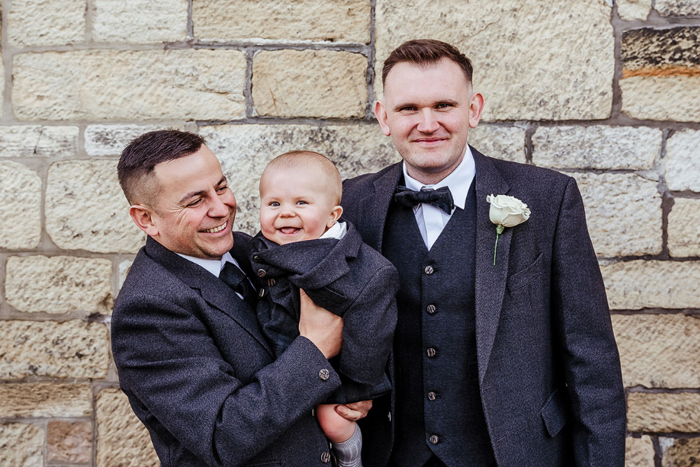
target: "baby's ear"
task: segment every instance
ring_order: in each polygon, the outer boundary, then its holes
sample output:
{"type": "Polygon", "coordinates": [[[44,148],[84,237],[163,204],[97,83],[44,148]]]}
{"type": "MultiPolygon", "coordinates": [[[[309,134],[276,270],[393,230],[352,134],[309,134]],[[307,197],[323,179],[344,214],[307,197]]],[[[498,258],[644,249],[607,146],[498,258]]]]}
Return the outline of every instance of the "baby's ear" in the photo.
{"type": "Polygon", "coordinates": [[[330,214],[326,227],[329,228],[333,226],[341,216],[343,211],[343,209],[340,205],[336,205],[338,206],[333,207],[330,213],[330,214]]]}

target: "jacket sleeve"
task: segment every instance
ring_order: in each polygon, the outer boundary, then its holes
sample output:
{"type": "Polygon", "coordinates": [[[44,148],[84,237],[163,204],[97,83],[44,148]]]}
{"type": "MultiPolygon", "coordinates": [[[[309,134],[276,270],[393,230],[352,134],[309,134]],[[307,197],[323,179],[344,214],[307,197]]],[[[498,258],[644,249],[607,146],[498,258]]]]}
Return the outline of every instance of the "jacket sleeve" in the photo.
{"type": "Polygon", "coordinates": [[[557,334],[566,375],[566,381],[574,417],[573,436],[576,466],[624,466],[626,408],[619,356],[613,333],[605,290],[597,259],[587,230],[583,203],[574,179],[570,179],[565,191],[557,222],[552,255],[552,308],[555,314],[557,334]]]}
{"type": "Polygon", "coordinates": [[[380,267],[367,281],[361,292],[344,314],[343,345],[339,358],[339,369],[341,373],[348,376],[354,381],[361,384],[372,385],[380,383],[385,375],[386,367],[392,347],[394,333],[397,321],[396,294],[398,290],[398,274],[393,266],[387,262],[385,266],[380,267]]]}
{"type": "Polygon", "coordinates": [[[340,386],[339,378],[313,342],[299,336],[275,362],[241,326],[230,325],[230,345],[236,347],[238,367],[227,361],[209,329],[192,310],[203,312],[199,297],[189,297],[176,304],[162,296],[132,295],[119,300],[113,317],[112,330],[113,351],[122,387],[133,403],[143,406],[143,422],[159,437],[165,439],[173,437],[205,463],[212,466],[240,466],[263,450],[340,386]],[[157,423],[148,423],[153,417],[157,423]]]}

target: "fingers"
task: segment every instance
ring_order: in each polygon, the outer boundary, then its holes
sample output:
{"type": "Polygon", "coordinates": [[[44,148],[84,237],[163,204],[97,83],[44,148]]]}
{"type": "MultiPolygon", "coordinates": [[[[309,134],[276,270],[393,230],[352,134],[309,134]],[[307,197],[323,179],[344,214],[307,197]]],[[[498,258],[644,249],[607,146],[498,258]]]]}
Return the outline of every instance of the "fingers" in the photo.
{"type": "Polygon", "coordinates": [[[345,405],[337,405],[335,408],[336,413],[342,417],[350,421],[356,421],[367,416],[368,413],[372,406],[372,400],[356,402],[345,405]]]}

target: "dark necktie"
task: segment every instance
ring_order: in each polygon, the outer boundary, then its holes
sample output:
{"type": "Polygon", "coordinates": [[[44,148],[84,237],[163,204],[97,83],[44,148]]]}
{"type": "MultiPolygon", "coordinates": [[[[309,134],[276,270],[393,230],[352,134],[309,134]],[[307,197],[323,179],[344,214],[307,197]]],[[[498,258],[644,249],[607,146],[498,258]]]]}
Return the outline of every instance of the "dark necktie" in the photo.
{"type": "Polygon", "coordinates": [[[224,282],[236,292],[241,295],[248,304],[254,309],[256,308],[256,294],[246,275],[234,264],[227,261],[219,276],[223,282],[224,282]]]}
{"type": "Polygon", "coordinates": [[[412,207],[424,203],[430,204],[442,210],[449,215],[452,211],[454,207],[454,203],[452,195],[448,187],[443,187],[436,189],[423,187],[420,191],[415,191],[399,184],[396,189],[394,196],[395,201],[403,206],[412,207]]]}

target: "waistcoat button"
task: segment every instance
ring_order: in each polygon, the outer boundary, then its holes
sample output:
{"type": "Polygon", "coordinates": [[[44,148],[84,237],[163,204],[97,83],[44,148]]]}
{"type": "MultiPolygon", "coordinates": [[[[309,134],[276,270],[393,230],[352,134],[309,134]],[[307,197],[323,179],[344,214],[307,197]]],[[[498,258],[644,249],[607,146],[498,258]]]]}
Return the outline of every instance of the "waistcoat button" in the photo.
{"type": "Polygon", "coordinates": [[[430,443],[435,445],[436,444],[439,442],[439,439],[437,435],[431,435],[429,439],[429,441],[430,443]]]}
{"type": "Polygon", "coordinates": [[[435,401],[436,399],[436,393],[431,391],[432,392],[428,392],[427,397],[429,401],[435,401]]]}
{"type": "Polygon", "coordinates": [[[323,452],[321,455],[321,462],[325,464],[329,463],[331,459],[330,453],[326,452],[323,452]]]}
{"type": "Polygon", "coordinates": [[[260,278],[265,277],[266,273],[267,272],[263,269],[258,269],[257,274],[260,278]]]}
{"type": "Polygon", "coordinates": [[[426,352],[427,356],[431,358],[435,357],[437,355],[437,351],[436,349],[431,347],[432,348],[428,348],[426,352]]]}
{"type": "Polygon", "coordinates": [[[427,313],[431,315],[435,314],[437,310],[436,309],[435,305],[431,304],[429,305],[428,305],[426,309],[427,313]]]}
{"type": "Polygon", "coordinates": [[[273,278],[269,278],[271,279],[267,279],[269,280],[267,281],[269,286],[271,287],[275,286],[276,282],[277,281],[273,278]]]}
{"type": "Polygon", "coordinates": [[[424,274],[430,275],[434,273],[434,268],[432,266],[428,265],[427,267],[426,265],[424,272],[426,273],[424,274]]]}

